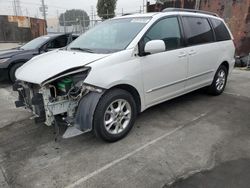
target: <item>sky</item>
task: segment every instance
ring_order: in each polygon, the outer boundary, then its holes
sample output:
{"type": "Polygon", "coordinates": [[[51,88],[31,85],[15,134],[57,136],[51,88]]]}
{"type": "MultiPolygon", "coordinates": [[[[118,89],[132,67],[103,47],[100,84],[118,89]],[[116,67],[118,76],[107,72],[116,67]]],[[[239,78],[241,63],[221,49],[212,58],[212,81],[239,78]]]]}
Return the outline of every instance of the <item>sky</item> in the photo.
{"type": "MultiPolygon", "coordinates": [[[[57,17],[57,14],[63,13],[67,10],[72,9],[82,9],[86,11],[90,16],[91,12],[91,6],[93,6],[95,12],[96,12],[96,8],[97,0],[44,0],[46,5],[48,5],[48,16],[46,17],[50,18],[57,17]]],[[[40,13],[39,8],[41,5],[41,0],[20,0],[20,2],[22,13],[25,16],[37,17],[41,18],[42,16],[41,11],[40,13]]],[[[121,13],[123,8],[124,13],[134,12],[138,12],[142,8],[143,4],[143,0],[117,0],[117,7],[116,11],[117,13],[121,13]]],[[[13,4],[13,0],[0,0],[0,15],[12,15],[14,14],[12,6],[13,4]]],[[[153,3],[156,1],[154,0],[148,0],[153,3]]],[[[146,0],[144,0],[144,4],[146,4],[146,0]]]]}

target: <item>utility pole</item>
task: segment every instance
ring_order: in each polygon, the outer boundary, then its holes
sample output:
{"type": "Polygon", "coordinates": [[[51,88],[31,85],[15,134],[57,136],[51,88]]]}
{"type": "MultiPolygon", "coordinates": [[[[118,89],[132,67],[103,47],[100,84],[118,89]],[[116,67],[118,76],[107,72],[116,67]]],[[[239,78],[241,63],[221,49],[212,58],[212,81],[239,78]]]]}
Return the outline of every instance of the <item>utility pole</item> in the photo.
{"type": "Polygon", "coordinates": [[[92,28],[94,25],[94,8],[95,7],[91,6],[91,24],[90,24],[92,28]]]}
{"type": "Polygon", "coordinates": [[[27,8],[26,9],[26,16],[30,17],[29,16],[29,12],[27,8]]]}
{"type": "Polygon", "coordinates": [[[83,34],[85,31],[85,19],[84,14],[82,15],[83,19],[83,34]]]}
{"type": "Polygon", "coordinates": [[[44,0],[41,0],[42,5],[40,6],[42,7],[39,7],[40,12],[42,12],[43,17],[45,21],[45,24],[44,33],[46,33],[47,27],[47,23],[46,18],[48,7],[49,6],[45,5],[44,0]]]}
{"type": "Polygon", "coordinates": [[[17,13],[16,0],[14,0],[13,3],[13,11],[15,16],[18,16],[17,13]]]}
{"type": "Polygon", "coordinates": [[[60,26],[59,15],[59,11],[57,9],[57,20],[58,18],[57,30],[58,34],[60,31],[60,26]]]}
{"type": "Polygon", "coordinates": [[[63,23],[64,29],[64,33],[66,33],[66,29],[65,18],[65,13],[63,13],[63,23]]]}
{"type": "Polygon", "coordinates": [[[94,24],[95,26],[97,22],[96,15],[97,14],[95,10],[94,13],[94,24]]]}
{"type": "Polygon", "coordinates": [[[145,1],[143,0],[142,9],[142,13],[144,13],[145,5],[145,1]]]}
{"type": "Polygon", "coordinates": [[[44,19],[46,22],[46,18],[48,6],[46,5],[45,4],[44,0],[41,0],[42,6],[41,4],[40,10],[42,13],[44,19]]]}
{"type": "Polygon", "coordinates": [[[20,0],[13,0],[13,11],[16,17],[17,16],[22,16],[22,12],[20,4],[20,0]]]}

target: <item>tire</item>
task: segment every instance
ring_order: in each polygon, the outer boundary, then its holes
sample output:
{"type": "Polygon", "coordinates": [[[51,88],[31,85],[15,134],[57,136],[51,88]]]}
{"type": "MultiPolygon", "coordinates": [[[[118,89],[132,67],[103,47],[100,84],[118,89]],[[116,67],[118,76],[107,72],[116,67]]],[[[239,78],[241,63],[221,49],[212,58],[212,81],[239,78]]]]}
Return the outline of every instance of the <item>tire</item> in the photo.
{"type": "Polygon", "coordinates": [[[214,75],[214,79],[212,83],[207,89],[209,94],[216,96],[217,96],[223,93],[224,90],[226,86],[228,74],[228,69],[225,67],[227,66],[221,65],[216,72],[215,77],[214,75]]]}
{"type": "Polygon", "coordinates": [[[16,80],[15,74],[17,69],[23,65],[25,63],[17,63],[15,64],[10,68],[9,73],[9,77],[11,82],[14,83],[16,80]]]}
{"type": "Polygon", "coordinates": [[[137,115],[136,104],[134,100],[132,95],[128,92],[124,90],[120,89],[113,89],[104,94],[97,105],[94,115],[93,124],[94,132],[97,137],[105,141],[110,142],[114,142],[119,140],[125,137],[129,132],[133,126],[137,115]]]}

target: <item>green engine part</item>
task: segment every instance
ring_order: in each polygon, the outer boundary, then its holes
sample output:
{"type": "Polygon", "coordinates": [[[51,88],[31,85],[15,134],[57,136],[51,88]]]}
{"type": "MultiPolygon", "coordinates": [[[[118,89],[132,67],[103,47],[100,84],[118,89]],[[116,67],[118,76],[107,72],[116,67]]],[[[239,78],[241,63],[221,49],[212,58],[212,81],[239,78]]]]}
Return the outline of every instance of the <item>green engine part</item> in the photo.
{"type": "Polygon", "coordinates": [[[57,83],[57,89],[62,92],[65,93],[67,93],[72,86],[73,81],[72,80],[71,78],[67,77],[65,78],[64,78],[57,83]]]}

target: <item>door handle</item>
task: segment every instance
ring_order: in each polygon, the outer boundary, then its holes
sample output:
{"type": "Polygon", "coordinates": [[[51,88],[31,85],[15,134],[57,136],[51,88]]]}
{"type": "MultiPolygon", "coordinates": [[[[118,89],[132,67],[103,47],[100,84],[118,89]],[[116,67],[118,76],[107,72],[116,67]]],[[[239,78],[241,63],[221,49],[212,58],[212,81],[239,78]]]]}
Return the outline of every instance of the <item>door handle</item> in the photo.
{"type": "Polygon", "coordinates": [[[178,56],[180,58],[185,57],[187,54],[185,52],[181,52],[178,56]]]}
{"type": "Polygon", "coordinates": [[[189,52],[189,56],[190,55],[196,54],[196,51],[194,50],[190,50],[189,52]]]}

